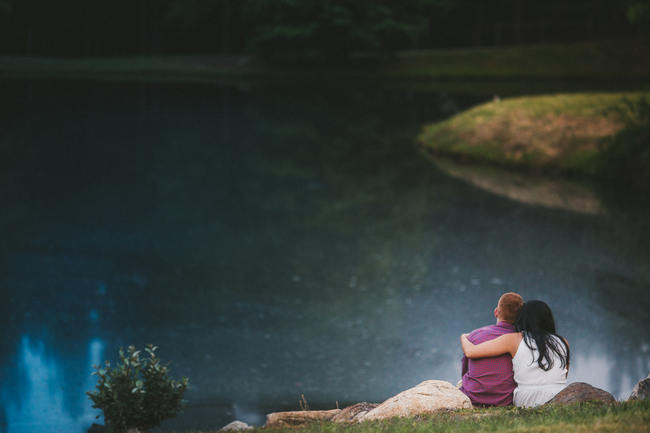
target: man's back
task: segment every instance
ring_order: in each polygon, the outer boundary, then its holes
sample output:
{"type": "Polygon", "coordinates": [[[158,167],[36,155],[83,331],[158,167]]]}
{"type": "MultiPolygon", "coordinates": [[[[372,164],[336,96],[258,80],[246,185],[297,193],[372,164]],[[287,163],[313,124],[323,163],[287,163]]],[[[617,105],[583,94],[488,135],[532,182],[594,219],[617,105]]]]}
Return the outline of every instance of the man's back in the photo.
{"type": "MultiPolygon", "coordinates": [[[[516,386],[513,376],[512,359],[510,353],[499,356],[479,359],[468,359],[463,356],[462,373],[462,385],[460,390],[468,396],[474,405],[505,406],[512,404],[512,394],[516,386]]],[[[469,334],[468,338],[472,343],[476,344],[496,338],[503,334],[515,332],[515,327],[507,322],[501,321],[497,324],[486,326],[475,330],[469,334]]]]}

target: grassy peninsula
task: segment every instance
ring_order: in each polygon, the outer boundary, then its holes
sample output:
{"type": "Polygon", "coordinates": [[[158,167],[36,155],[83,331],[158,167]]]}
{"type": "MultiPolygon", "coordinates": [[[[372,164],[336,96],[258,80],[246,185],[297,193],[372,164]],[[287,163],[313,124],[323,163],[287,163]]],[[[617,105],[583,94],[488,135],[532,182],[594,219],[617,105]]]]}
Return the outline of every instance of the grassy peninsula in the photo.
{"type": "Polygon", "coordinates": [[[518,168],[546,172],[557,172],[594,177],[615,175],[610,168],[633,157],[641,171],[650,169],[650,148],[646,140],[648,125],[648,103],[650,92],[627,92],[623,93],[583,93],[517,97],[485,103],[458,114],[451,118],[425,126],[417,139],[423,148],[430,153],[518,168]]]}
{"type": "Polygon", "coordinates": [[[564,406],[547,406],[529,409],[513,408],[499,408],[477,409],[446,412],[423,417],[400,418],[354,424],[318,423],[300,429],[266,429],[258,428],[250,431],[271,431],[281,433],[372,433],[376,432],[393,433],[463,433],[486,432],[503,433],[507,432],[526,433],[541,432],[545,433],[586,432],[605,433],[632,432],[645,433],[650,432],[650,401],[636,401],[615,404],[610,406],[592,403],[564,406]]]}

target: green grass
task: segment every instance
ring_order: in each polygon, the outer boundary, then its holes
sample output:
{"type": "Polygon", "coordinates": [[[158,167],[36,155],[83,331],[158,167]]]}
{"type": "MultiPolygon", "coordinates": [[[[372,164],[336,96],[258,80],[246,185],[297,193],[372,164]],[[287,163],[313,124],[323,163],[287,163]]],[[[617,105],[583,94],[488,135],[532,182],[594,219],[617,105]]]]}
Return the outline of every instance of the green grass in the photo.
{"type": "Polygon", "coordinates": [[[400,53],[388,71],[396,75],[420,78],[445,78],[464,77],[508,79],[519,78],[587,78],[591,79],[606,78],[630,79],[635,78],[647,78],[650,74],[650,59],[648,42],[630,41],[612,41],[566,44],[557,44],[522,46],[469,48],[449,50],[414,51],[400,53]]]}
{"type": "Polygon", "coordinates": [[[602,158],[610,141],[626,127],[630,106],[627,101],[634,103],[649,97],[650,92],[620,92],[616,93],[585,93],[519,97],[489,102],[470,109],[446,120],[425,126],[418,140],[425,150],[432,153],[520,168],[575,174],[586,176],[598,176],[604,162],[602,158]]]}
{"type": "MultiPolygon", "coordinates": [[[[246,56],[145,56],[77,59],[14,57],[0,57],[0,78],[41,77],[123,80],[184,81],[207,81],[231,79],[295,81],[296,79],[319,83],[325,80],[355,80],[361,83],[371,80],[381,81],[384,85],[403,86],[405,82],[411,87],[427,90],[446,89],[487,93],[511,94],[522,88],[568,88],[585,85],[584,81],[605,81],[611,87],[623,88],[647,86],[650,79],[650,43],[637,40],[624,40],[562,45],[544,45],[443,50],[425,50],[400,52],[390,56],[357,54],[344,63],[317,65],[264,65],[246,56]],[[566,87],[557,83],[568,80],[566,87]]],[[[593,82],[588,86],[603,87],[593,82]]]]}
{"type": "Polygon", "coordinates": [[[355,424],[318,423],[299,429],[268,429],[258,428],[252,431],[271,431],[279,433],[372,433],[376,432],[393,433],[438,433],[510,432],[527,433],[537,432],[550,433],[581,432],[611,433],[618,432],[650,432],[650,401],[645,401],[618,403],[610,406],[597,404],[582,404],[567,406],[552,406],[529,409],[513,408],[499,408],[464,410],[407,418],[399,418],[381,421],[366,422],[355,424]]]}

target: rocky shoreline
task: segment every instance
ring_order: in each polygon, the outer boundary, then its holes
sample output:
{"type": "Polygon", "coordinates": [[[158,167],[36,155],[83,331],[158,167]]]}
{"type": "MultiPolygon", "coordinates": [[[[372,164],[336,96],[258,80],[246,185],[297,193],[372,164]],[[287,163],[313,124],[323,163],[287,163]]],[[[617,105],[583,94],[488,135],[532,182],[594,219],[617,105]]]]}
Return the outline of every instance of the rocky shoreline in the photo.
{"type": "MultiPolygon", "coordinates": [[[[354,423],[375,420],[422,415],[440,411],[451,411],[463,409],[473,409],[469,398],[448,382],[436,380],[429,380],[389,398],[380,404],[361,402],[343,409],[276,412],[267,415],[264,428],[302,427],[317,421],[323,422],[354,423]]],[[[583,382],[575,382],[570,384],[545,405],[565,405],[584,402],[600,402],[604,404],[616,404],[615,398],[608,392],[583,382]]],[[[650,375],[638,382],[628,400],[650,400],[650,375]]],[[[245,430],[255,428],[240,421],[234,421],[223,427],[220,431],[245,430]]]]}
{"type": "MultiPolygon", "coordinates": [[[[470,399],[449,382],[437,380],[427,380],[390,398],[379,404],[375,403],[361,402],[342,409],[320,410],[310,410],[275,412],[267,414],[263,428],[300,428],[315,422],[331,422],[352,424],[366,421],[383,420],[398,417],[408,417],[441,412],[449,412],[473,408],[470,399]]],[[[615,398],[608,392],[583,382],[575,382],[570,384],[545,405],[566,405],[584,402],[598,402],[604,404],[616,404],[615,398]]],[[[650,400],[650,374],[636,384],[628,400],[650,400]]],[[[218,431],[250,430],[256,428],[236,419],[218,431]]],[[[104,426],[93,424],[87,433],[102,433],[106,431],[104,426]]],[[[134,429],[130,429],[126,433],[144,433],[134,429]]]]}

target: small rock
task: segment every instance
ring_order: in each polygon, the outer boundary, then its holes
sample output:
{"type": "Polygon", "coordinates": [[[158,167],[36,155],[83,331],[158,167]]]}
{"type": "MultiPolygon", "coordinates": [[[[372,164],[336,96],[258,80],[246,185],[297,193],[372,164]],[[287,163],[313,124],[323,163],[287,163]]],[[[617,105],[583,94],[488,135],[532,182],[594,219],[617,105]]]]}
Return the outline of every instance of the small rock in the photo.
{"type": "Polygon", "coordinates": [[[394,417],[403,417],[430,413],[441,410],[472,408],[471,400],[458,389],[448,382],[436,380],[428,380],[389,399],[370,411],[361,418],[362,421],[384,419],[394,417]]]}
{"type": "Polygon", "coordinates": [[[591,401],[598,401],[606,403],[614,403],[615,401],[614,397],[608,392],[583,382],[576,382],[569,385],[549,401],[545,404],[568,404],[591,401]]]}
{"type": "Polygon", "coordinates": [[[341,410],[341,412],[334,416],[330,421],[337,422],[357,422],[366,414],[371,410],[379,406],[378,404],[363,402],[361,402],[345,408],[341,410]]]}
{"type": "Polygon", "coordinates": [[[635,386],[628,400],[650,400],[650,373],[648,377],[638,382],[635,386]]]}
{"type": "Polygon", "coordinates": [[[246,423],[238,420],[235,420],[220,429],[219,431],[223,431],[242,430],[248,430],[253,428],[246,423]]]}
{"type": "Polygon", "coordinates": [[[265,427],[296,427],[303,426],[316,421],[329,421],[336,415],[342,411],[339,409],[334,409],[332,410],[318,410],[298,411],[278,412],[267,414],[265,427]]]}

